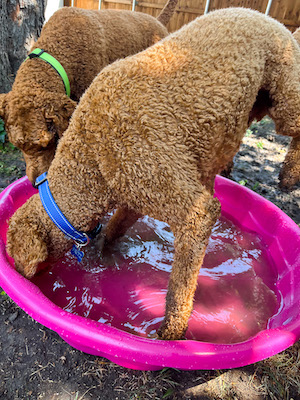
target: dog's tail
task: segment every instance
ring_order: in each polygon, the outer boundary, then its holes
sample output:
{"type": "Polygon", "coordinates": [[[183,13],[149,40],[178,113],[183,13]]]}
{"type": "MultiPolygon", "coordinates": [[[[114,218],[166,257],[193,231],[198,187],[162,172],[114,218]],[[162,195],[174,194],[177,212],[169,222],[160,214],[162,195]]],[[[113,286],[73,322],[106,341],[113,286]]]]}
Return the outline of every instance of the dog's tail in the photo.
{"type": "Polygon", "coordinates": [[[157,18],[159,22],[163,24],[165,26],[167,25],[171,18],[174,13],[178,0],[168,0],[168,1],[163,9],[157,18]]]}

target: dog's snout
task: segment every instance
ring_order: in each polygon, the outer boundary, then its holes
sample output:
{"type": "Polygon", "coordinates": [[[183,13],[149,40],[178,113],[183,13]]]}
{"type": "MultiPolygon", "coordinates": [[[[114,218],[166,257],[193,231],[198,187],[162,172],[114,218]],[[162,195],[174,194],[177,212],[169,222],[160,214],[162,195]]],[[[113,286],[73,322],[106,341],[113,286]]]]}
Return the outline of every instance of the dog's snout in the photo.
{"type": "MultiPolygon", "coordinates": [[[[30,164],[26,166],[26,174],[29,180],[32,184],[33,187],[36,188],[36,179],[38,176],[36,169],[30,164]]],[[[29,161],[27,160],[26,160],[27,162],[29,161]]]]}

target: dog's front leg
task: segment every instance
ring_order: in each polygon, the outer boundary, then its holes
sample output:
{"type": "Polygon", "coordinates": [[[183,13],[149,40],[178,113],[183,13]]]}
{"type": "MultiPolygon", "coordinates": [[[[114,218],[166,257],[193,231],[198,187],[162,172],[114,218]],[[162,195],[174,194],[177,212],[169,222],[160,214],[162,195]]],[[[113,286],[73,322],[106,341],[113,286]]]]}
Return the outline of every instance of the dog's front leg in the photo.
{"type": "Polygon", "coordinates": [[[102,252],[105,245],[110,243],[120,237],[124,235],[129,228],[139,219],[142,215],[126,207],[118,208],[108,222],[103,231],[99,237],[97,241],[97,247],[100,252],[102,252]]]}
{"type": "Polygon", "coordinates": [[[202,264],[211,230],[220,214],[220,204],[218,200],[206,192],[206,195],[197,200],[197,204],[190,208],[185,220],[179,221],[180,225],[175,229],[175,243],[174,241],[175,253],[174,260],[170,277],[166,299],[166,309],[165,318],[158,332],[159,337],[166,340],[183,339],[188,326],[188,321],[192,311],[194,294],[196,289],[199,270],[202,264]]]}

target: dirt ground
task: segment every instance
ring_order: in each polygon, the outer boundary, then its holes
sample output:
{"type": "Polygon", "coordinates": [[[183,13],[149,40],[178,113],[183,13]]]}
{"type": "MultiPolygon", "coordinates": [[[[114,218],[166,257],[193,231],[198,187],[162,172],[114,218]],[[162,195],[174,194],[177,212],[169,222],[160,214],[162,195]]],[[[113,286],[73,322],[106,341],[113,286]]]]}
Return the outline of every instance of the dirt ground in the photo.
{"type": "MultiPolygon", "coordinates": [[[[67,344],[54,332],[35,322],[10,300],[3,291],[0,298],[0,400],[29,400],[33,399],[54,400],[172,399],[198,399],[202,400],[221,399],[245,400],[274,399],[300,399],[300,341],[284,352],[269,359],[247,367],[230,370],[206,371],[181,371],[168,368],[154,372],[129,370],[114,364],[105,359],[86,354],[74,349],[67,344]]],[[[273,122],[267,118],[259,123],[253,124],[246,134],[240,150],[235,159],[235,163],[230,178],[254,190],[274,203],[300,225],[300,185],[291,193],[283,193],[278,188],[278,172],[289,142],[288,138],[275,136],[273,122]]],[[[24,164],[19,152],[6,145],[0,154],[0,190],[16,179],[25,174],[24,164]]]]}

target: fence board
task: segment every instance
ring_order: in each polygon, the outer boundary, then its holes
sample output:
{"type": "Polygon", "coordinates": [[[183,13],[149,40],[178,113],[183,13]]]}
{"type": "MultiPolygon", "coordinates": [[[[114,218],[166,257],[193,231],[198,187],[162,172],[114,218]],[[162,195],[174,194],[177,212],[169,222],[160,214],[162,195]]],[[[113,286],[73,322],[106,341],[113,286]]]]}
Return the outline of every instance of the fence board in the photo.
{"type": "Polygon", "coordinates": [[[273,0],[270,10],[270,15],[276,19],[283,23],[287,26],[294,29],[298,26],[300,26],[300,0],[284,0],[286,1],[278,0],[273,0]]]}
{"type": "Polygon", "coordinates": [[[209,10],[211,11],[216,9],[232,7],[243,7],[250,8],[263,12],[265,12],[267,6],[268,0],[211,0],[209,10]]]}
{"type": "MultiPolygon", "coordinates": [[[[276,19],[287,26],[292,32],[300,26],[300,0],[273,0],[270,8],[269,15],[276,19]]],[[[207,0],[179,0],[176,10],[167,27],[170,32],[175,31],[185,24],[191,21],[200,15],[203,15],[207,0]]],[[[263,13],[266,11],[268,0],[210,0],[208,11],[230,7],[243,7],[255,9],[263,13]]],[[[164,6],[167,0],[136,0],[135,11],[144,12],[156,17],[160,12],[164,6]]],[[[101,9],[121,9],[132,10],[132,0],[101,0],[101,9]]],[[[74,0],[74,6],[87,9],[99,9],[99,0],[74,0]]],[[[71,6],[71,0],[64,0],[64,6],[71,6]]]]}

